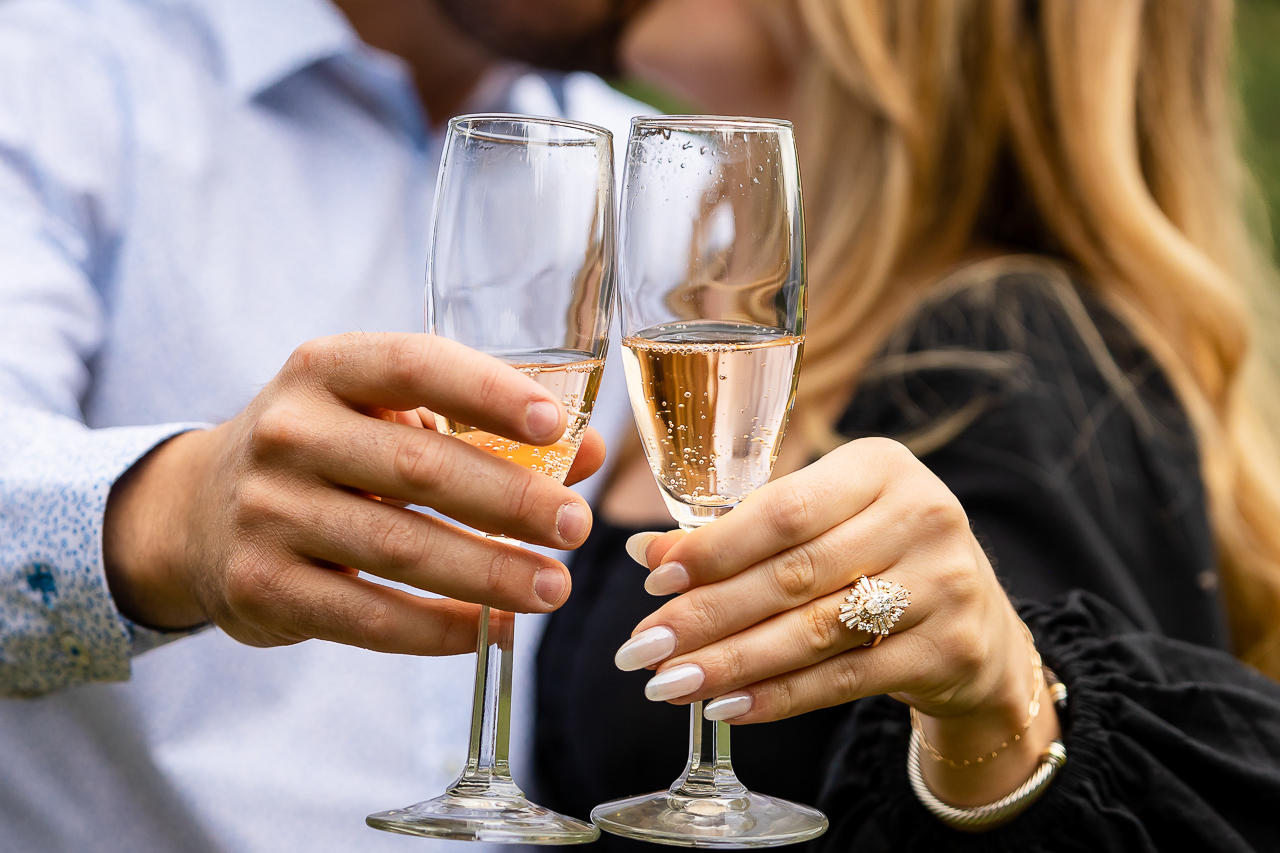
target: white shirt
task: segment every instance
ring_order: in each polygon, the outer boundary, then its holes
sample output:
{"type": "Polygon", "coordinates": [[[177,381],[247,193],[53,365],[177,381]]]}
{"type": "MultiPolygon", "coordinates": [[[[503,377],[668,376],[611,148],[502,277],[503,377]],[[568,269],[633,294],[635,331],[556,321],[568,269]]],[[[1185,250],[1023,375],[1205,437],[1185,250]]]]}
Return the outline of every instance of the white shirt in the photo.
{"type": "MultiPolygon", "coordinates": [[[[318,641],[265,651],[241,646],[214,629],[172,642],[123,620],[106,591],[101,564],[101,514],[113,480],[158,441],[193,425],[222,421],[240,410],[303,340],[344,331],[421,331],[424,265],[439,140],[430,134],[407,70],[398,59],[364,46],[328,0],[10,0],[0,6],[0,694],[0,711],[0,851],[364,851],[421,849],[440,844],[366,829],[364,815],[436,796],[454,779],[464,758],[474,658],[424,659],[384,655],[318,641]]],[[[505,68],[476,95],[518,113],[563,114],[612,128],[620,153],[630,116],[644,110],[587,75],[569,75],[559,87],[505,68]]],[[[539,619],[519,620],[512,752],[519,782],[529,727],[529,688],[539,619]]],[[[607,374],[593,424],[611,438],[630,418],[616,365],[607,374]]]]}

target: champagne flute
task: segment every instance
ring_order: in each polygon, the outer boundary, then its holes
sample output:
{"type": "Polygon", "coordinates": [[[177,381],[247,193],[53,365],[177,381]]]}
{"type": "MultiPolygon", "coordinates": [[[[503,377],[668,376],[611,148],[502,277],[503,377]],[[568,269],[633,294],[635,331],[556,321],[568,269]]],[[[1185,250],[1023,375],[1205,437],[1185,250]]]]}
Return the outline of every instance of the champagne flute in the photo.
{"type": "MultiPolygon", "coordinates": [[[[563,400],[569,415],[563,438],[547,448],[525,445],[436,416],[438,430],[563,482],[580,445],[595,399],[607,349],[613,295],[614,215],[612,136],[606,129],[575,122],[507,115],[469,115],[450,121],[438,179],[427,285],[427,330],[493,355],[526,373],[563,400]]],[[[443,795],[409,807],[370,815],[366,822],[374,828],[428,837],[508,843],[571,844],[596,840],[600,831],[589,823],[556,813],[530,802],[512,778],[508,763],[514,615],[484,606],[479,619],[478,655],[467,763],[460,776],[443,795]]]]}
{"type": "MultiPolygon", "coordinates": [[[[804,239],[799,176],[791,125],[784,121],[670,115],[632,120],[623,190],[619,272],[624,368],[634,415],[647,458],[666,503],[680,527],[690,531],[724,514],[770,478],[794,399],[804,341],[805,315],[804,239]]],[[[806,841],[826,831],[827,818],[814,808],[749,791],[735,776],[730,759],[729,724],[703,720],[702,701],[691,705],[689,758],[685,771],[667,790],[599,805],[591,819],[604,831],[657,843],[704,847],[769,847],[806,841]]]]}

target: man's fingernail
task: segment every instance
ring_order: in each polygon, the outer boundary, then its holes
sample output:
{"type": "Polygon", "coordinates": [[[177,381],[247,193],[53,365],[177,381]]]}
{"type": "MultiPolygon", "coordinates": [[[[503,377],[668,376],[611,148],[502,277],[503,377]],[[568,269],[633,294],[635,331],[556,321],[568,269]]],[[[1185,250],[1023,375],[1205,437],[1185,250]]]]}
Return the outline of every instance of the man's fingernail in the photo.
{"type": "Polygon", "coordinates": [[[538,401],[530,404],[526,411],[526,423],[530,434],[536,437],[544,437],[559,438],[550,435],[559,423],[561,407],[550,401],[538,401]]]}
{"type": "Polygon", "coordinates": [[[571,501],[561,506],[557,513],[556,522],[557,533],[567,545],[576,545],[587,536],[591,525],[591,517],[590,510],[583,504],[575,501],[571,501]]]}
{"type": "Polygon", "coordinates": [[[682,664],[660,673],[652,678],[645,686],[645,696],[652,701],[664,701],[689,694],[699,689],[704,682],[704,674],[701,668],[695,664],[682,664]]]}
{"type": "Polygon", "coordinates": [[[745,693],[738,693],[724,696],[705,704],[703,714],[706,720],[721,721],[740,716],[746,713],[751,709],[753,702],[752,697],[745,693]]]}
{"type": "Polygon", "coordinates": [[[632,535],[626,542],[625,549],[629,556],[642,566],[648,567],[646,553],[648,545],[662,534],[657,532],[643,532],[632,535]]]}
{"type": "Polygon", "coordinates": [[[615,666],[624,671],[634,671],[658,663],[671,655],[676,647],[676,636],[672,630],[664,626],[658,626],[646,630],[634,636],[621,646],[615,656],[615,666]]]}
{"type": "Polygon", "coordinates": [[[548,605],[554,606],[559,604],[564,596],[568,581],[563,570],[554,568],[544,568],[536,571],[533,586],[535,594],[538,598],[548,605]]]}
{"type": "Polygon", "coordinates": [[[676,562],[669,562],[661,565],[652,571],[645,581],[644,588],[650,595],[663,596],[681,592],[689,588],[690,584],[690,577],[683,564],[676,562]]]}

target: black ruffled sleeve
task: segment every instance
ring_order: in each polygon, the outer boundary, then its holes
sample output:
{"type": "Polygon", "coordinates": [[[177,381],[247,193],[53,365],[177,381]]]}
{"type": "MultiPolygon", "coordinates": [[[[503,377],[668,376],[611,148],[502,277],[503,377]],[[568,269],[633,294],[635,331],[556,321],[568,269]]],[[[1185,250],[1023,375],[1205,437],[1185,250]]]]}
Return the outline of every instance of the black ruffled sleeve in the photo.
{"type": "Polygon", "coordinates": [[[1069,708],[1064,724],[1068,761],[1041,799],[1008,825],[976,836],[953,831],[931,816],[911,793],[904,768],[910,728],[906,707],[884,696],[861,701],[843,734],[820,804],[832,819],[832,829],[818,842],[820,849],[848,853],[863,851],[1087,851],[1093,853],[1199,850],[1253,852],[1280,851],[1280,686],[1221,652],[1137,630],[1122,614],[1094,596],[1077,591],[1056,606],[1029,605],[1020,608],[1046,660],[1070,688],[1069,708]]]}
{"type": "Polygon", "coordinates": [[[1141,629],[1226,650],[1227,633],[1217,590],[1216,557],[1206,512],[1195,439],[1183,409],[1155,361],[1122,323],[1086,292],[1042,275],[1007,275],[969,287],[928,304],[914,320],[902,326],[883,357],[861,384],[838,428],[847,436],[885,435],[904,440],[958,498],[1003,583],[1015,599],[1048,602],[1074,590],[1088,590],[1119,609],[1141,629]]]}

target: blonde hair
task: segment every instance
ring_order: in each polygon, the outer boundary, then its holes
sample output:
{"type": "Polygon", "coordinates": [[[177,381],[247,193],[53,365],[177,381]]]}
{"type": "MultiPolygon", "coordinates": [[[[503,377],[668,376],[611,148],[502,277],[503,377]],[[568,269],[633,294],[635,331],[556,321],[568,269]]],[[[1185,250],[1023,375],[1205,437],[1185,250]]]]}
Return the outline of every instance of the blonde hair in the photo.
{"type": "Polygon", "coordinates": [[[1236,651],[1244,660],[1280,679],[1280,462],[1260,416],[1262,363],[1250,346],[1250,321],[1274,275],[1246,227],[1244,175],[1233,139],[1229,80],[1231,0],[795,0],[810,49],[798,80],[797,133],[805,173],[822,177],[805,185],[810,237],[811,320],[798,403],[804,425],[830,425],[836,406],[894,328],[957,266],[985,248],[1029,251],[1068,261],[1159,361],[1185,406],[1196,434],[1236,651]]]}

